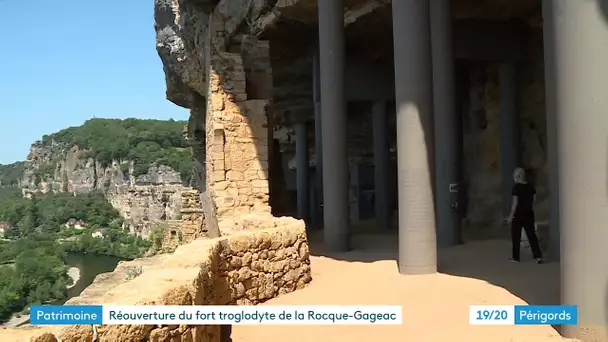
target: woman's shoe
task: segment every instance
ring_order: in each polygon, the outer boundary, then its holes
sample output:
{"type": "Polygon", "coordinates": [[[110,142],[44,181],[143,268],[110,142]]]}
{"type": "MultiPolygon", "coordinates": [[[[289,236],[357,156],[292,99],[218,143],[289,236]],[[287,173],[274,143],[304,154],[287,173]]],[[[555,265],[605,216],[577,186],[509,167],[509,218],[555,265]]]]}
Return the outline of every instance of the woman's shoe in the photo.
{"type": "Polygon", "coordinates": [[[537,264],[543,264],[544,263],[542,259],[541,258],[537,258],[536,261],[537,264]]]}
{"type": "Polygon", "coordinates": [[[519,263],[520,261],[516,259],[512,258],[509,259],[510,262],[519,263]]]}

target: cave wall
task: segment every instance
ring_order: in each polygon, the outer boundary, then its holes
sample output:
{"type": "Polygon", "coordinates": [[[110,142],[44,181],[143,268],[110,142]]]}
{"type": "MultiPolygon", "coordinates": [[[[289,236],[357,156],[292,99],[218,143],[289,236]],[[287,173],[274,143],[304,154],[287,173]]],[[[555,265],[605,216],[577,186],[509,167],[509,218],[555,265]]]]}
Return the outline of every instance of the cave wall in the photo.
{"type": "MultiPolygon", "coordinates": [[[[467,97],[463,111],[463,121],[464,179],[467,199],[466,224],[467,233],[473,236],[489,237],[502,234],[500,227],[502,219],[501,200],[500,139],[499,135],[500,87],[498,79],[498,62],[484,62],[475,64],[469,67],[465,77],[469,77],[468,88],[464,93],[467,97]]],[[[548,179],[546,141],[546,120],[544,96],[544,68],[542,46],[542,31],[535,30],[528,58],[518,64],[518,107],[521,150],[521,166],[527,170],[528,176],[537,188],[537,221],[542,222],[548,220],[548,179]]]]}

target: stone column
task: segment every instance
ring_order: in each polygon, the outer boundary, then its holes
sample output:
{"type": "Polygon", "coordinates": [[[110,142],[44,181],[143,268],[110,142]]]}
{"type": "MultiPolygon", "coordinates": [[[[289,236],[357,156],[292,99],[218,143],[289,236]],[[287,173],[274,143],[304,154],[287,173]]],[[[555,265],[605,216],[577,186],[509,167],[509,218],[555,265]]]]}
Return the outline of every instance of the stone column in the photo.
{"type": "Polygon", "coordinates": [[[374,166],[375,208],[376,221],[377,225],[380,229],[388,229],[390,226],[390,215],[389,174],[389,149],[387,119],[387,109],[385,100],[374,103],[372,110],[373,138],[374,166]]]}
{"type": "Polygon", "coordinates": [[[436,173],[435,183],[437,232],[438,247],[449,247],[459,243],[460,219],[456,209],[460,179],[459,147],[462,143],[459,139],[458,131],[461,125],[456,112],[454,62],[452,47],[452,27],[451,0],[434,0],[430,2],[431,14],[431,28],[433,71],[433,85],[435,133],[436,173]]]}
{"type": "Polygon", "coordinates": [[[500,148],[502,188],[502,202],[503,216],[507,216],[510,212],[512,201],[512,187],[514,183],[512,175],[515,168],[519,166],[520,158],[520,147],[519,120],[517,110],[517,70],[514,62],[503,62],[499,68],[500,104],[499,126],[500,142],[500,148]]]}
{"type": "Polygon", "coordinates": [[[557,147],[557,134],[555,103],[555,65],[553,39],[553,23],[550,11],[550,6],[543,5],[543,12],[544,30],[543,30],[545,78],[545,93],[546,115],[547,139],[547,153],[549,192],[549,236],[548,257],[555,261],[560,261],[560,239],[559,216],[559,178],[557,147]]]}
{"type": "Polygon", "coordinates": [[[559,195],[561,239],[561,287],[563,304],[578,305],[578,325],[564,326],[562,331],[565,336],[587,341],[608,341],[608,308],[606,301],[608,278],[608,269],[604,264],[608,257],[608,230],[605,225],[608,220],[608,156],[607,152],[608,130],[608,97],[605,92],[608,87],[608,0],[588,1],[544,0],[546,19],[545,28],[549,33],[551,51],[554,55],[554,67],[547,71],[556,73],[546,81],[556,80],[555,93],[552,97],[556,118],[559,171],[559,195]]]}
{"type": "Polygon", "coordinates": [[[323,153],[323,197],[324,231],[325,243],[329,251],[342,252],[350,249],[349,198],[349,171],[347,147],[347,122],[345,96],[344,79],[345,66],[344,61],[344,38],[343,5],[341,0],[325,0],[318,3],[319,19],[320,73],[323,153]]]}
{"type": "Polygon", "coordinates": [[[320,90],[320,66],[318,50],[313,57],[313,97],[314,111],[315,133],[315,161],[316,167],[315,171],[316,175],[316,182],[315,186],[316,192],[315,215],[316,225],[321,226],[323,222],[323,214],[322,206],[323,190],[322,167],[322,126],[321,113],[320,90]]]}
{"type": "Polygon", "coordinates": [[[296,167],[297,189],[297,214],[300,219],[308,220],[309,210],[309,199],[310,195],[309,188],[309,159],[308,136],[307,122],[299,122],[295,124],[296,147],[296,167]]]}
{"type": "Polygon", "coordinates": [[[392,2],[396,101],[397,115],[398,191],[399,208],[399,271],[403,274],[425,274],[437,272],[437,254],[435,216],[432,181],[433,145],[432,90],[430,31],[430,13],[428,0],[401,0],[392,2]]]}

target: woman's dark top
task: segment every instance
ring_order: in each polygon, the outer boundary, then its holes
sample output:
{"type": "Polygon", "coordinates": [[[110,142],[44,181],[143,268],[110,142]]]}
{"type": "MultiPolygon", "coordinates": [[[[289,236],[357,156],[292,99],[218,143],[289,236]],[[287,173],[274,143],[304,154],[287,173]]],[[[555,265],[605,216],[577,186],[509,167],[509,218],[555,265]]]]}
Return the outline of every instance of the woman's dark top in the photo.
{"type": "Polygon", "coordinates": [[[521,184],[522,183],[517,183],[513,186],[512,193],[513,196],[517,196],[518,200],[515,213],[515,218],[525,218],[534,216],[533,206],[534,196],[536,193],[535,189],[533,185],[529,183],[521,184]]]}

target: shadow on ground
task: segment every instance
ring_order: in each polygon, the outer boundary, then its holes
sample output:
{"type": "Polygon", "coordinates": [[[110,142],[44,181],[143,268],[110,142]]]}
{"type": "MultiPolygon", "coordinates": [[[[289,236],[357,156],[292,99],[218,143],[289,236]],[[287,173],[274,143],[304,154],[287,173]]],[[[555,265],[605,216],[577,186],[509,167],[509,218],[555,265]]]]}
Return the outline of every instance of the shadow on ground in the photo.
{"type": "Polygon", "coordinates": [[[357,262],[373,262],[381,260],[397,260],[398,243],[396,230],[384,231],[379,232],[375,227],[373,220],[350,227],[352,237],[351,241],[352,251],[345,253],[335,253],[327,251],[323,243],[323,237],[324,231],[316,229],[307,229],[311,255],[318,256],[323,256],[338,260],[357,262]]]}
{"type": "MultiPolygon", "coordinates": [[[[559,263],[548,263],[539,265],[534,262],[529,249],[522,249],[522,263],[512,263],[508,261],[511,246],[508,240],[493,239],[482,241],[471,241],[466,244],[445,249],[438,252],[439,271],[444,274],[482,280],[505,289],[521,299],[531,305],[560,305],[560,282],[559,263]]],[[[364,227],[354,227],[352,242],[353,250],[345,253],[329,253],[325,251],[323,244],[323,230],[309,233],[311,255],[353,262],[360,262],[369,263],[384,260],[395,260],[395,272],[398,272],[397,265],[398,247],[397,232],[393,230],[379,233],[375,233],[364,227]]],[[[472,305],[485,303],[470,303],[472,305]]],[[[491,303],[497,305],[502,303],[491,303]]]]}

